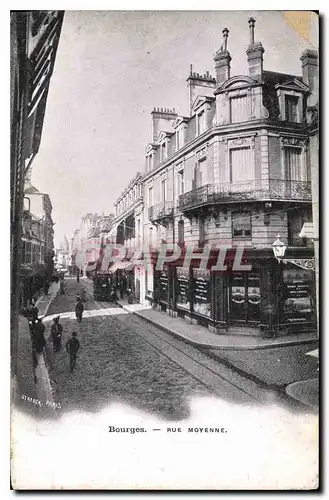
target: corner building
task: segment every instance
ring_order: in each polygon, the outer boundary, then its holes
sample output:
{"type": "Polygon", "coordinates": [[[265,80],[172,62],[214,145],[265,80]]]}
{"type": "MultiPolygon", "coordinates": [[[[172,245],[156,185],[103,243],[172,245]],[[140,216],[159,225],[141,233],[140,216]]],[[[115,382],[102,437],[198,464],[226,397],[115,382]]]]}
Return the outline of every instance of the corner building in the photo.
{"type": "Polygon", "coordinates": [[[177,243],[182,249],[181,258],[166,265],[162,272],[147,268],[145,282],[145,298],[158,308],[174,316],[179,316],[190,322],[201,324],[213,331],[260,334],[286,333],[316,328],[314,271],[291,263],[279,263],[274,257],[272,245],[278,234],[287,247],[285,259],[311,259],[314,255],[313,242],[299,236],[305,222],[312,222],[311,167],[307,121],[308,102],[317,88],[317,52],[308,50],[301,57],[302,77],[263,70],[264,48],[260,42],[254,42],[255,19],[249,19],[250,43],[246,52],[249,69],[249,75],[230,76],[231,55],[228,50],[228,29],[223,29],[223,45],[214,58],[216,76],[198,74],[191,68],[187,81],[191,116],[180,116],[173,110],[155,108],[152,113],[153,129],[152,142],[146,147],[146,171],[143,177],[144,205],[144,243],[151,247],[154,262],[162,243],[177,243]],[[200,269],[200,261],[195,256],[188,267],[184,267],[184,256],[191,245],[199,255],[208,256],[206,269],[200,269]],[[223,272],[212,270],[219,257],[220,248],[226,249],[223,272]],[[242,247],[241,266],[249,266],[249,270],[238,268],[234,261],[242,247]]]}

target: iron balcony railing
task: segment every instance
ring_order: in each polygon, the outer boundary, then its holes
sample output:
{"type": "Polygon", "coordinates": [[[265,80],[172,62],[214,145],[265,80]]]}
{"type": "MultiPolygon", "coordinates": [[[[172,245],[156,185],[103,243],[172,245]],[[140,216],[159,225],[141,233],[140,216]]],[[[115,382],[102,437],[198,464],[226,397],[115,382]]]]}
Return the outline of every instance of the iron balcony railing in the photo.
{"type": "Polygon", "coordinates": [[[173,202],[171,201],[166,201],[157,204],[149,208],[149,220],[154,221],[162,219],[169,217],[171,217],[173,213],[173,202]]]}
{"type": "Polygon", "coordinates": [[[285,200],[304,201],[311,201],[311,183],[304,181],[293,181],[277,179],[272,179],[268,180],[261,180],[245,181],[234,183],[228,183],[208,184],[192,190],[179,196],[179,209],[182,211],[192,210],[200,206],[205,205],[234,201],[246,201],[250,200],[259,201],[285,200]]]}

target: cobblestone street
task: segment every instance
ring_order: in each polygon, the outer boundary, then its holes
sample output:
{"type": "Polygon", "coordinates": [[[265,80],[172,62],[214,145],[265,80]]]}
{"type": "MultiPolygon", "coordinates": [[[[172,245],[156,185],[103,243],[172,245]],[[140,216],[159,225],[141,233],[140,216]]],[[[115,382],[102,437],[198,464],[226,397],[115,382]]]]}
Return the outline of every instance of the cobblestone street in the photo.
{"type": "MultiPolygon", "coordinates": [[[[71,374],[69,370],[69,360],[65,348],[53,355],[51,378],[55,386],[56,393],[64,412],[77,409],[95,411],[115,401],[120,401],[156,414],[161,418],[177,420],[187,417],[189,412],[188,399],[194,396],[209,396],[208,390],[181,368],[143,341],[136,335],[131,327],[119,320],[122,316],[108,315],[84,318],[81,324],[76,323],[75,319],[61,319],[64,328],[63,347],[73,330],[77,331],[81,346],[75,371],[71,374]]],[[[84,286],[91,286],[86,280],[79,283],[72,279],[66,281],[66,294],[57,296],[47,314],[52,315],[74,310],[76,294],[84,286]]],[[[106,307],[106,303],[96,303],[89,294],[85,307],[87,311],[106,307]]],[[[50,330],[50,322],[45,322],[48,338],[50,330]]],[[[115,312],[116,308],[108,304],[108,308],[115,312]]],[[[120,307],[117,312],[123,312],[120,307]]]]}

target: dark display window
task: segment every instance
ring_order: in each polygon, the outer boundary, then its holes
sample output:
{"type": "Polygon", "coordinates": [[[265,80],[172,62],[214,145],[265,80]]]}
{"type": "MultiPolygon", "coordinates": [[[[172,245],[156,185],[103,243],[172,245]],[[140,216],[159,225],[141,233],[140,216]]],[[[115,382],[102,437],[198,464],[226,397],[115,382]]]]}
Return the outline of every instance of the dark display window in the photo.
{"type": "Polygon", "coordinates": [[[281,298],[283,302],[283,321],[292,323],[297,322],[311,321],[313,319],[315,307],[314,287],[313,278],[313,271],[311,271],[295,268],[283,270],[282,281],[281,298]]]}
{"type": "Polygon", "coordinates": [[[187,268],[178,267],[176,271],[176,288],[175,286],[176,293],[176,303],[177,307],[186,309],[190,310],[190,295],[189,286],[190,288],[189,274],[190,270],[187,268]]]}
{"type": "Polygon", "coordinates": [[[211,291],[210,270],[193,269],[193,311],[198,314],[210,317],[211,315],[211,291]]]}
{"type": "Polygon", "coordinates": [[[160,273],[159,280],[159,300],[164,302],[168,302],[168,274],[166,269],[165,269],[160,273]]]}

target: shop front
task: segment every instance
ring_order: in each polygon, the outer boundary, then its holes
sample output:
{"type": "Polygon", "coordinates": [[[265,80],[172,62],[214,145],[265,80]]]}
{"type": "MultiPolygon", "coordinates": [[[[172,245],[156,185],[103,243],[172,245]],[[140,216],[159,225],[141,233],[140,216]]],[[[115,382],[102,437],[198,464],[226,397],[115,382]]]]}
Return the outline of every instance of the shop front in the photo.
{"type": "Polygon", "coordinates": [[[241,328],[250,334],[272,336],[295,331],[301,328],[313,329],[315,325],[315,309],[314,272],[280,264],[278,264],[268,251],[260,255],[249,255],[247,260],[251,267],[248,271],[235,270],[233,261],[228,259],[226,271],[213,271],[210,266],[206,269],[200,269],[198,265],[184,267],[181,263],[164,265],[163,270],[154,272],[154,294],[152,302],[160,310],[218,332],[241,333],[241,328]]]}

